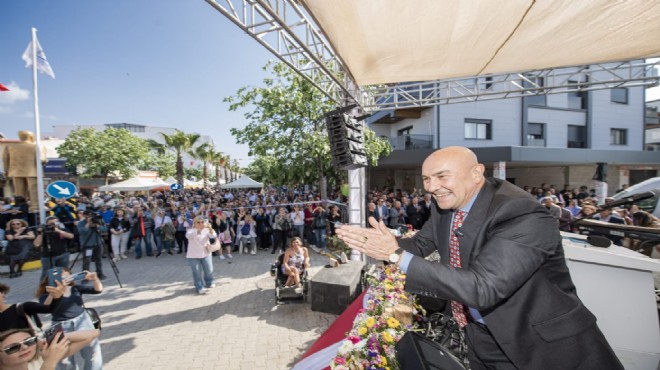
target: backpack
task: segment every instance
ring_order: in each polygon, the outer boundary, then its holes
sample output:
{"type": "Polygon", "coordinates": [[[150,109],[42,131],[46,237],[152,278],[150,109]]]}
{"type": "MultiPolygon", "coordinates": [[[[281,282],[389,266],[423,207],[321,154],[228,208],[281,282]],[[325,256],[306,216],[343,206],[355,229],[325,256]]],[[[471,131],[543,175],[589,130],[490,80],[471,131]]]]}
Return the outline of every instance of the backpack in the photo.
{"type": "Polygon", "coordinates": [[[248,223],[245,223],[241,228],[241,234],[244,235],[249,235],[250,233],[250,226],[252,226],[248,223]]]}
{"type": "Polygon", "coordinates": [[[169,222],[168,222],[161,227],[161,229],[163,240],[167,240],[167,241],[176,239],[175,238],[175,234],[176,230],[173,224],[169,222]]]}

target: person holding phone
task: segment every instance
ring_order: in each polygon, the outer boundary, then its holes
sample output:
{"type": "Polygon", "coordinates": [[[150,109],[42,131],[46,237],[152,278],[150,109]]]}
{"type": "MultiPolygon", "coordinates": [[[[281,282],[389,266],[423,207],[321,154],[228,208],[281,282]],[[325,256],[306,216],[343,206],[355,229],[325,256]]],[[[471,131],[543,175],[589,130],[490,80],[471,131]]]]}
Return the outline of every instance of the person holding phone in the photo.
{"type": "Polygon", "coordinates": [[[30,329],[32,326],[28,320],[27,316],[32,316],[40,314],[50,313],[59,306],[61,298],[64,292],[64,285],[60,282],[56,282],[54,286],[48,286],[45,290],[51,298],[50,304],[42,304],[35,302],[25,302],[17,304],[9,304],[5,301],[10,291],[10,286],[0,283],[0,332],[11,329],[30,329]],[[18,305],[20,305],[23,313],[19,313],[18,305]]]}
{"type": "MultiPolygon", "coordinates": [[[[61,303],[52,313],[52,325],[60,325],[65,333],[70,333],[89,330],[93,330],[94,326],[91,319],[84,308],[83,294],[100,294],[103,290],[102,284],[96,273],[87,271],[73,275],[68,268],[63,268],[60,276],[65,285],[61,303]],[[92,285],[82,284],[83,280],[90,281],[92,285]]],[[[98,339],[93,339],[79,350],[84,363],[83,370],[101,370],[103,366],[102,352],[98,339]]],[[[52,299],[46,292],[48,279],[43,279],[37,291],[37,297],[42,304],[49,304],[52,299]]],[[[57,370],[78,369],[73,355],[63,359],[57,370]]]]}
{"type": "Polygon", "coordinates": [[[193,221],[193,227],[186,232],[186,237],[188,241],[188,250],[186,256],[189,265],[192,271],[194,285],[198,294],[206,294],[206,288],[211,288],[215,287],[213,275],[213,267],[211,253],[211,245],[210,240],[218,238],[211,225],[200,216],[196,216],[193,221]]]}
{"type": "Polygon", "coordinates": [[[59,337],[54,339],[51,343],[47,343],[37,337],[32,329],[10,329],[0,333],[0,368],[4,369],[8,368],[20,370],[29,370],[33,369],[46,370],[55,370],[62,359],[73,355],[79,351],[99,335],[99,330],[90,330],[67,334],[59,333],[59,337]]]}

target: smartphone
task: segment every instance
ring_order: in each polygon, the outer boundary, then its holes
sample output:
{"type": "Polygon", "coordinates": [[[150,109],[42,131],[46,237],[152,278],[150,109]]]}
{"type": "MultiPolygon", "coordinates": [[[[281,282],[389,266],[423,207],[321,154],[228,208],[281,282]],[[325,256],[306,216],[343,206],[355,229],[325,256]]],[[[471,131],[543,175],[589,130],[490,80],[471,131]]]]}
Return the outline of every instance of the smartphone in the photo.
{"type": "Polygon", "coordinates": [[[59,338],[57,340],[58,344],[62,339],[63,331],[61,324],[58,323],[53,325],[44,332],[45,337],[48,345],[52,343],[55,338],[59,338]]]}
{"type": "Polygon", "coordinates": [[[48,270],[48,285],[51,286],[56,286],[56,281],[62,282],[62,278],[61,273],[62,272],[61,268],[57,267],[48,270]]]}
{"type": "Polygon", "coordinates": [[[72,282],[78,282],[84,279],[86,275],[86,272],[78,272],[80,273],[73,274],[66,278],[66,281],[67,283],[72,282]]]}

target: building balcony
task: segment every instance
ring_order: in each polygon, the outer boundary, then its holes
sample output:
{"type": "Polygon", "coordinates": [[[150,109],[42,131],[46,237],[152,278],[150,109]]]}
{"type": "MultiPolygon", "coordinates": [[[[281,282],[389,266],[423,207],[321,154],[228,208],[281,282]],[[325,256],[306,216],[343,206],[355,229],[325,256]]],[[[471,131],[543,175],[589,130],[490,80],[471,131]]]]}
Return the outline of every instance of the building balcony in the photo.
{"type": "Polygon", "coordinates": [[[390,138],[390,143],[393,150],[403,150],[426,149],[433,149],[433,135],[402,135],[394,138],[390,138]]]}
{"type": "Polygon", "coordinates": [[[545,139],[530,139],[528,138],[527,142],[527,146],[534,147],[544,147],[546,146],[545,141],[545,139]]]}
{"type": "Polygon", "coordinates": [[[568,141],[567,143],[567,147],[570,148],[585,148],[585,145],[583,141],[568,141]]]}

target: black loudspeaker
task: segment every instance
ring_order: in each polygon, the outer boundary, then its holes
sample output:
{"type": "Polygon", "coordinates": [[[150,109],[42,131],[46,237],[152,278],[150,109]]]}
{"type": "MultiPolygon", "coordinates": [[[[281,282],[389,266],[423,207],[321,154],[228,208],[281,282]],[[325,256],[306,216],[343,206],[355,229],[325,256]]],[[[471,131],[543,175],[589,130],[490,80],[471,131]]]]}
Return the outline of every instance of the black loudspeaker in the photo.
{"type": "Polygon", "coordinates": [[[336,168],[344,170],[350,170],[367,166],[367,158],[364,146],[364,124],[348,114],[340,111],[336,111],[326,115],[326,123],[333,162],[336,168]]]}
{"type": "Polygon", "coordinates": [[[467,370],[460,360],[439,344],[431,340],[416,332],[409,331],[396,343],[396,357],[402,370],[467,370]]]}

